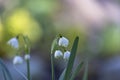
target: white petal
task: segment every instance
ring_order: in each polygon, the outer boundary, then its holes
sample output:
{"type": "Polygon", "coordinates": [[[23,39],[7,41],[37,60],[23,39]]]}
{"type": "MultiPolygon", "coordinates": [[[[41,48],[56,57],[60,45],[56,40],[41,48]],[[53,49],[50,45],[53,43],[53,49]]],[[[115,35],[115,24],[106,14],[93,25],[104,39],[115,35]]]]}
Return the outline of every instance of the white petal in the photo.
{"type": "Polygon", "coordinates": [[[24,57],[25,60],[30,60],[30,54],[26,54],[24,57]]]}
{"type": "Polygon", "coordinates": [[[69,43],[69,40],[67,38],[63,37],[62,36],[59,40],[58,45],[60,46],[67,47],[69,43]]]}
{"type": "Polygon", "coordinates": [[[13,64],[16,64],[14,65],[18,64],[22,64],[23,62],[23,61],[22,57],[18,56],[15,56],[13,60],[13,64]]]}
{"type": "Polygon", "coordinates": [[[14,38],[10,39],[7,43],[8,44],[15,48],[18,48],[19,47],[19,43],[17,39],[18,38],[14,38]]]}
{"type": "Polygon", "coordinates": [[[64,54],[64,57],[62,57],[66,60],[68,60],[70,56],[71,53],[68,51],[67,50],[64,54]]]}
{"type": "Polygon", "coordinates": [[[63,56],[63,54],[60,50],[56,50],[54,54],[55,59],[56,58],[59,58],[63,56]]]}

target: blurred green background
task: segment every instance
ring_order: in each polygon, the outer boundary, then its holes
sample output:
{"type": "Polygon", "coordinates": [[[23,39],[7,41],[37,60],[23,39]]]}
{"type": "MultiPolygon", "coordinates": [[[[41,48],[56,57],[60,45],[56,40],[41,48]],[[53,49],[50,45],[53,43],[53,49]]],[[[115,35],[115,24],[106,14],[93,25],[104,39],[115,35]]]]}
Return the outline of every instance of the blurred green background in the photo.
{"type": "MultiPolygon", "coordinates": [[[[70,51],[74,38],[77,36],[81,37],[80,38],[78,52],[76,60],[76,65],[80,60],[84,60],[88,59],[89,61],[89,79],[87,80],[120,80],[120,79],[119,75],[110,75],[114,72],[116,74],[120,73],[120,18],[120,4],[118,0],[111,1],[107,0],[0,0],[0,57],[6,61],[6,65],[11,65],[11,61],[12,59],[15,55],[16,54],[13,48],[12,48],[6,44],[9,39],[18,35],[19,34],[27,35],[30,39],[32,48],[31,51],[32,58],[31,63],[34,65],[31,65],[33,75],[33,80],[51,80],[50,60],[50,56],[51,44],[56,35],[61,34],[68,38],[70,42],[69,49],[70,51]]],[[[61,66],[66,64],[65,62],[60,60],[56,60],[56,78],[58,78],[60,74],[64,67],[65,66],[61,66]]],[[[78,76],[75,80],[80,80],[83,74],[83,70],[78,76]]],[[[22,80],[22,79],[18,74],[15,78],[15,80],[22,80]]],[[[11,70],[11,72],[14,76],[15,72],[11,70]]],[[[19,68],[24,67],[24,63],[22,66],[18,66],[19,68]]],[[[21,70],[25,71],[25,69],[21,68],[21,70]]],[[[21,53],[22,56],[25,53],[21,53]]]]}

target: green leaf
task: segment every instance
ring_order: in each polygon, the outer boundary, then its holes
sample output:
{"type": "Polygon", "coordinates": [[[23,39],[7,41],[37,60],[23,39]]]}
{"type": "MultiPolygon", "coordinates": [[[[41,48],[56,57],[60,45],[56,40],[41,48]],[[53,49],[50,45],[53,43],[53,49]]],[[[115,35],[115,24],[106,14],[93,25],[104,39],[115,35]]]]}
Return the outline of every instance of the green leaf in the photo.
{"type": "Polygon", "coordinates": [[[65,75],[66,69],[67,68],[65,68],[59,78],[59,80],[63,80],[65,75]]]}
{"type": "Polygon", "coordinates": [[[69,80],[74,80],[74,79],[76,76],[76,74],[77,76],[80,71],[84,63],[82,61],[75,70],[73,74],[72,75],[71,79],[69,80]]]}
{"type": "Polygon", "coordinates": [[[88,61],[86,61],[85,65],[85,69],[83,77],[83,80],[88,80],[88,61]]]}
{"type": "Polygon", "coordinates": [[[3,75],[5,80],[13,80],[11,75],[9,71],[1,59],[0,60],[0,65],[2,69],[3,75]]]}
{"type": "Polygon", "coordinates": [[[52,80],[55,80],[55,76],[54,67],[54,54],[51,54],[51,64],[52,76],[52,80]]]}
{"type": "Polygon", "coordinates": [[[64,79],[65,80],[71,80],[69,79],[71,74],[74,63],[75,58],[78,45],[79,37],[76,37],[73,44],[70,57],[68,62],[65,74],[64,79]]]}

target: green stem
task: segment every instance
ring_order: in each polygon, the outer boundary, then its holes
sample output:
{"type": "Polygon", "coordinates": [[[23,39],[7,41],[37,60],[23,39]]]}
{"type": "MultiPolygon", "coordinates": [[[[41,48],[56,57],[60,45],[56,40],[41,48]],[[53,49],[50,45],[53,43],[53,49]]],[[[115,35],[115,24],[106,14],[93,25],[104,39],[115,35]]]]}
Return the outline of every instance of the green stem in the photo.
{"type": "Polygon", "coordinates": [[[84,73],[83,80],[88,80],[88,61],[86,61],[85,69],[84,73]]]}
{"type": "Polygon", "coordinates": [[[52,80],[56,80],[54,78],[54,73],[55,75],[54,70],[54,54],[51,54],[51,64],[52,76],[52,80]]]}
{"type": "Polygon", "coordinates": [[[30,71],[30,60],[28,60],[30,59],[26,60],[27,66],[27,76],[28,80],[31,80],[30,71]]]}

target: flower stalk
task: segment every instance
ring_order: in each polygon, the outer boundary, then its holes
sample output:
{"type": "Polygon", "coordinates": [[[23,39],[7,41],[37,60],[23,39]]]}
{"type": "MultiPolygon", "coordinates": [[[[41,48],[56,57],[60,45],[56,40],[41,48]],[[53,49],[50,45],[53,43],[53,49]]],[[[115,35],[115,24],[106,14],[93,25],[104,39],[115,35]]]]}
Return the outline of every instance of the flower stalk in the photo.
{"type": "Polygon", "coordinates": [[[69,42],[69,40],[61,35],[58,35],[53,41],[51,48],[51,66],[52,76],[52,80],[55,80],[55,76],[54,65],[54,59],[57,58],[57,59],[62,57],[63,58],[68,59],[70,54],[69,55],[70,51],[69,53],[67,51],[67,56],[66,54],[64,58],[63,55],[64,51],[66,51],[66,47],[68,46],[69,42]]]}
{"type": "MultiPolygon", "coordinates": [[[[30,41],[28,37],[29,36],[25,36],[21,34],[19,35],[18,36],[13,38],[9,40],[7,44],[8,44],[14,48],[17,49],[18,53],[19,51],[21,46],[20,47],[19,42],[20,36],[22,40],[23,38],[23,42],[24,44],[22,46],[24,47],[24,51],[26,54],[24,56],[25,62],[26,60],[27,74],[27,80],[31,80],[31,76],[30,67],[30,41]]],[[[13,59],[13,64],[21,64],[23,62],[22,57],[18,56],[15,56],[14,61],[13,59]]]]}
{"type": "Polygon", "coordinates": [[[26,60],[27,66],[27,76],[28,80],[31,80],[30,68],[30,60],[28,60],[30,59],[26,60]]]}
{"type": "Polygon", "coordinates": [[[27,76],[28,80],[31,80],[31,76],[30,67],[30,46],[29,42],[30,42],[29,38],[26,36],[22,37],[24,38],[25,44],[25,53],[26,53],[24,57],[26,61],[27,67],[27,76]]]}
{"type": "Polygon", "coordinates": [[[55,80],[55,76],[54,69],[54,54],[51,54],[51,64],[52,76],[52,80],[55,80]]]}

